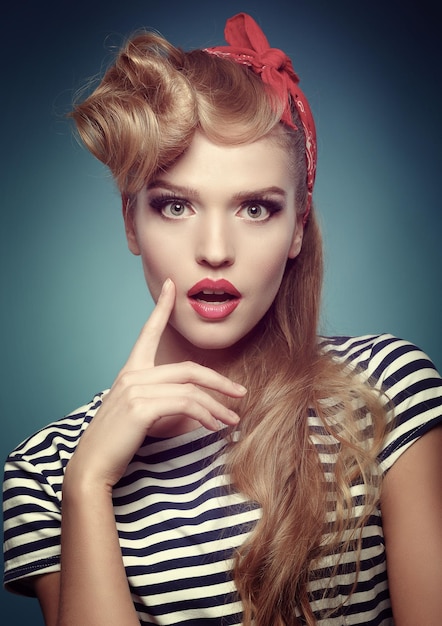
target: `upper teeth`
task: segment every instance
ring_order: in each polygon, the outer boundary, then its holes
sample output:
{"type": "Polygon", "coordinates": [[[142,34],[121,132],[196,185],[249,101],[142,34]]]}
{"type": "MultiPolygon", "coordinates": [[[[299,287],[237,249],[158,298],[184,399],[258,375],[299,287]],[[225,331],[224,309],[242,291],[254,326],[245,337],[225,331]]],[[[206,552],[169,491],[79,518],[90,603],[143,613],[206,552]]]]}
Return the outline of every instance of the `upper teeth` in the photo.
{"type": "Polygon", "coordinates": [[[204,289],[202,292],[203,294],[208,295],[222,295],[225,293],[224,290],[214,290],[204,289]]]}

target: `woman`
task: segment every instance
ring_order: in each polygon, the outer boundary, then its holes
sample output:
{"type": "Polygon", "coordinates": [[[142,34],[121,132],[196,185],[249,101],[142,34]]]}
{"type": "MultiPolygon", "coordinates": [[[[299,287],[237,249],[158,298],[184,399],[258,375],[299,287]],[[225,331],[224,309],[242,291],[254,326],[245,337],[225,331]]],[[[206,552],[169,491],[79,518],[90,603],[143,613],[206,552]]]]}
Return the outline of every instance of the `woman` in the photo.
{"type": "Polygon", "coordinates": [[[390,336],[317,338],[321,273],[321,242],[311,200],[316,166],[316,141],[313,117],[288,57],[270,46],[252,18],[241,13],[227,22],[226,38],[230,46],[183,53],[155,34],[144,33],[129,41],[94,92],[72,114],[86,147],[110,168],[121,194],[129,250],[141,257],[146,280],[156,306],[113,386],[81,409],[37,433],[9,455],[5,478],[5,582],[12,590],[38,596],[48,626],[164,624],[326,625],[359,624],[436,625],[442,612],[440,597],[442,542],[440,378],[426,357],[414,346],[390,336]]]}

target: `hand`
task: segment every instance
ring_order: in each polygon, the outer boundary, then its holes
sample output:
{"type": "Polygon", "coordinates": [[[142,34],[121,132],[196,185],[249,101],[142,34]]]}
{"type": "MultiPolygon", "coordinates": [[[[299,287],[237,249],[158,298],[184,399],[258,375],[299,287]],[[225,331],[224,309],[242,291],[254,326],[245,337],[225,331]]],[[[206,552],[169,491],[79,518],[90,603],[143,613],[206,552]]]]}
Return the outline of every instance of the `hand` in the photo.
{"type": "Polygon", "coordinates": [[[178,415],[193,419],[210,430],[219,430],[218,420],[227,425],[235,425],[239,420],[238,415],[226,407],[207,391],[211,390],[232,397],[242,397],[247,390],[211,369],[192,362],[187,362],[155,366],[155,357],[162,334],[167,325],[175,300],[175,286],[169,278],[164,284],[157,304],[139,336],[126,363],[90,424],[84,433],[68,466],[65,479],[65,487],[69,487],[69,480],[83,484],[107,487],[110,491],[122,476],[131,459],[141,445],[146,435],[155,423],[165,417],[178,415]]]}

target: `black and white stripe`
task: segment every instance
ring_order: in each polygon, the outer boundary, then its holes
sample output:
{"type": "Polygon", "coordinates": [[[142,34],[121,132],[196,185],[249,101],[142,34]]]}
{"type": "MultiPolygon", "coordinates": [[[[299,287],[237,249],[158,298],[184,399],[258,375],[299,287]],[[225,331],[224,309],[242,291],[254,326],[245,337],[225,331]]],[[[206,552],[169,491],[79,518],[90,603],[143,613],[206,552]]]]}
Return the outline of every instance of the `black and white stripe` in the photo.
{"type": "MultiPolygon", "coordinates": [[[[195,626],[199,624],[236,625],[241,624],[241,609],[230,574],[232,553],[243,541],[260,516],[260,510],[229,489],[228,479],[223,472],[223,448],[225,444],[222,434],[200,429],[169,439],[147,438],[114,491],[114,508],[126,571],[141,624],[195,626]]],[[[48,426],[17,447],[7,460],[4,486],[5,554],[5,584],[16,591],[30,594],[29,578],[36,574],[57,571],[60,566],[61,489],[64,469],[81,435],[101,404],[101,393],[92,402],[63,419],[48,426]]],[[[323,338],[323,349],[352,368],[358,367],[363,378],[383,387],[395,407],[395,426],[388,436],[379,460],[385,472],[411,443],[441,421],[441,379],[426,356],[411,344],[387,335],[351,338],[345,337],[323,338]]],[[[353,583],[356,556],[351,552],[344,555],[334,579],[332,596],[324,601],[323,596],[335,563],[332,556],[320,563],[310,584],[311,604],[321,626],[342,626],[346,624],[392,625],[380,512],[378,510],[364,528],[361,569],[355,592],[335,617],[320,618],[322,610],[341,606],[353,583]]],[[[333,471],[334,454],[329,435],[325,434],[313,412],[309,417],[312,439],[317,447],[326,475],[333,471]]],[[[353,485],[352,492],[356,515],[363,492],[361,485],[353,485]]]]}

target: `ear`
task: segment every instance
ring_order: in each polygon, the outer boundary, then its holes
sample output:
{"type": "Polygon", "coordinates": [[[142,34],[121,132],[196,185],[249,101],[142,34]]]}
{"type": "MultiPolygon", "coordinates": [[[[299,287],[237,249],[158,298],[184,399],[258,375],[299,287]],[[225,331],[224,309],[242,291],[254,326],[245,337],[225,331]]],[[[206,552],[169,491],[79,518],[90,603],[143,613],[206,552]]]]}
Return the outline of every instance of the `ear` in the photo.
{"type": "Polygon", "coordinates": [[[293,259],[297,257],[301,251],[304,231],[303,220],[302,216],[298,216],[297,218],[293,236],[291,244],[289,250],[288,254],[288,258],[293,259]]]}
{"type": "Polygon", "coordinates": [[[133,203],[129,197],[124,194],[122,196],[122,210],[126,234],[129,250],[135,255],[139,255],[141,254],[136,236],[136,232],[134,220],[135,214],[134,207],[133,203]]]}

